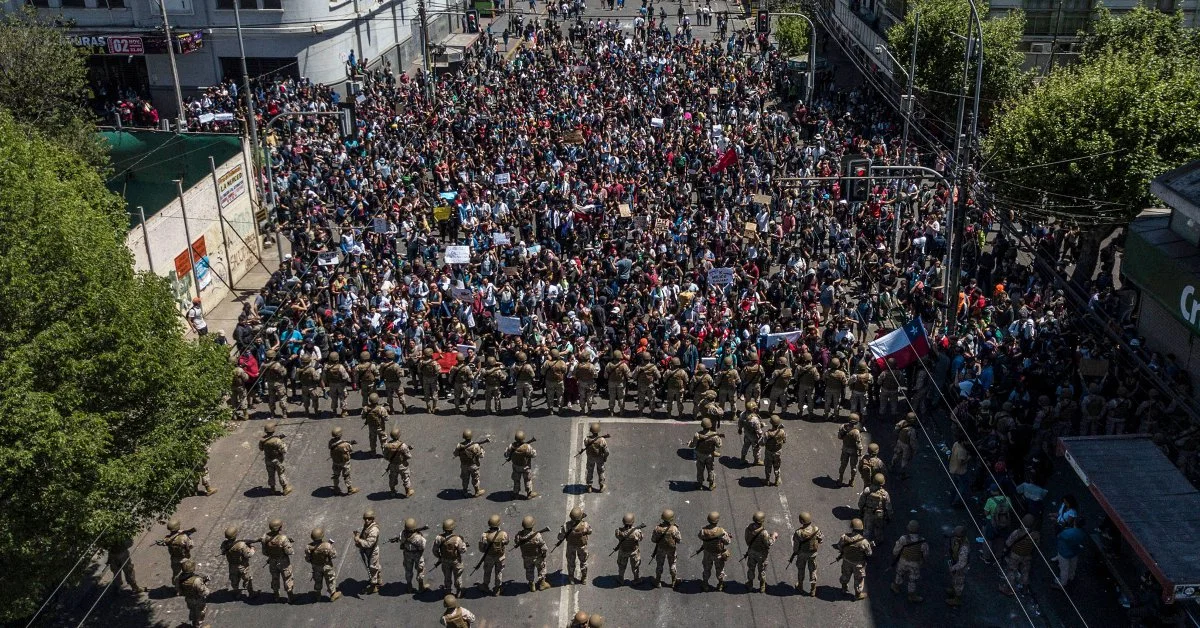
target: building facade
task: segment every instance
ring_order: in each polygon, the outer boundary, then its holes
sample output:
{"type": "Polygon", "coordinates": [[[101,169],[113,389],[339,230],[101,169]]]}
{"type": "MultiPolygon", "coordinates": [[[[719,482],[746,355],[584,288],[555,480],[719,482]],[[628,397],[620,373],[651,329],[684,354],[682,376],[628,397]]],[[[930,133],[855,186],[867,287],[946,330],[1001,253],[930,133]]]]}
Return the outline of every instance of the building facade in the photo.
{"type": "MultiPolygon", "coordinates": [[[[171,30],[181,89],[185,97],[226,78],[240,78],[240,51],[233,3],[238,1],[248,72],[253,77],[273,73],[308,78],[318,83],[336,84],[347,79],[346,63],[352,53],[357,61],[365,58],[372,68],[388,59],[397,73],[404,71],[416,60],[420,60],[416,0],[164,0],[171,30]]],[[[0,7],[14,11],[26,3],[34,5],[44,17],[57,19],[68,25],[73,42],[89,52],[89,76],[98,101],[114,101],[130,94],[151,99],[165,118],[174,115],[177,107],[163,24],[163,8],[158,0],[0,0],[0,7]]],[[[430,40],[435,43],[448,34],[451,21],[444,4],[430,6],[430,40]]]]}

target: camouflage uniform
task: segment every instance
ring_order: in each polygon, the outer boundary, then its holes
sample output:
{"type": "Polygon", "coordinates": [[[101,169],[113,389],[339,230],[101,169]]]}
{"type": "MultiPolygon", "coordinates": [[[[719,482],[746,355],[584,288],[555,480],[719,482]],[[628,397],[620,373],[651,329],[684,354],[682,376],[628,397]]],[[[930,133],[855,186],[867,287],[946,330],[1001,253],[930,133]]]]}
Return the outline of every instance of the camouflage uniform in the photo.
{"type": "Polygon", "coordinates": [[[907,581],[908,600],[914,602],[919,602],[923,600],[916,592],[920,576],[920,567],[928,556],[929,550],[927,541],[918,534],[919,527],[915,520],[909,522],[908,529],[909,533],[900,537],[893,546],[892,553],[893,557],[897,559],[895,571],[895,577],[891,586],[893,592],[899,593],[901,585],[907,581]]]}
{"type": "Polygon", "coordinates": [[[723,362],[724,368],[718,375],[716,381],[718,394],[717,400],[722,412],[735,412],[738,395],[738,389],[742,382],[740,373],[733,366],[733,361],[731,357],[726,357],[723,362]]]}
{"type": "Polygon", "coordinates": [[[464,404],[468,413],[472,411],[474,396],[475,372],[470,363],[465,361],[465,354],[460,354],[458,363],[450,370],[449,377],[453,392],[453,400],[455,411],[461,411],[464,404]]]}
{"type": "Polygon", "coordinates": [[[664,563],[668,566],[672,581],[670,585],[675,586],[678,581],[677,576],[677,547],[683,540],[679,529],[674,523],[674,512],[667,510],[663,512],[662,520],[655,528],[652,533],[651,540],[655,545],[656,571],[654,583],[656,587],[660,586],[664,563]]]}
{"type": "Polygon", "coordinates": [[[423,396],[428,413],[437,413],[439,377],[442,369],[433,357],[433,349],[427,348],[424,352],[424,357],[418,364],[418,371],[420,376],[423,396]]]}
{"type": "Polygon", "coordinates": [[[272,492],[276,492],[276,478],[279,482],[284,496],[293,491],[287,480],[284,462],[287,451],[287,446],[283,439],[275,435],[276,425],[272,422],[268,422],[264,428],[264,434],[260,439],[259,448],[264,454],[264,459],[267,475],[268,485],[272,492]]]}
{"type": "Polygon", "coordinates": [[[624,359],[624,355],[619,351],[614,351],[613,361],[606,366],[605,370],[608,386],[609,410],[610,416],[617,412],[625,413],[625,399],[627,385],[632,373],[628,364],[624,359]]]}
{"type": "Polygon", "coordinates": [[[728,548],[732,543],[732,536],[717,524],[720,516],[714,512],[708,516],[708,525],[702,528],[697,535],[702,543],[703,588],[706,592],[712,589],[709,580],[714,571],[716,572],[718,590],[723,590],[726,575],[724,569],[725,564],[731,553],[728,548]]]}
{"type": "Polygon", "coordinates": [[[340,357],[337,352],[330,352],[328,360],[330,362],[322,374],[323,386],[328,390],[331,400],[331,410],[339,416],[346,416],[347,412],[346,401],[346,388],[351,380],[351,374],[345,365],[339,362],[340,357]]]}
{"type": "Polygon", "coordinates": [[[863,587],[866,575],[865,570],[866,561],[872,554],[872,544],[861,534],[862,522],[856,519],[851,522],[851,532],[843,534],[834,547],[839,550],[842,561],[840,581],[844,593],[848,593],[848,585],[853,577],[855,599],[860,600],[866,597],[863,587]]]}
{"type": "Polygon", "coordinates": [[[654,388],[661,376],[657,367],[651,362],[648,354],[642,353],[643,363],[636,368],[633,373],[637,386],[638,397],[637,402],[639,413],[648,413],[653,410],[655,393],[654,388]]]}
{"type": "Polygon", "coordinates": [[[486,454],[481,445],[471,442],[471,436],[469,430],[464,433],[463,441],[457,445],[452,455],[460,460],[460,475],[463,493],[468,496],[481,496],[486,492],[481,488],[479,473],[480,463],[486,454]],[[474,491],[467,491],[470,486],[474,487],[474,491]]]}
{"type": "Polygon", "coordinates": [[[617,542],[617,556],[618,578],[619,584],[625,585],[624,575],[627,567],[631,568],[633,581],[636,583],[640,578],[640,568],[641,564],[640,543],[643,537],[641,530],[633,526],[634,518],[632,514],[627,514],[623,519],[623,526],[615,530],[614,535],[617,542]]]}
{"type": "Polygon", "coordinates": [[[590,413],[593,407],[593,399],[596,387],[595,381],[598,373],[598,367],[593,363],[584,361],[578,364],[575,369],[575,376],[578,382],[580,410],[585,414],[590,413]]]}
{"type": "Polygon", "coordinates": [[[255,595],[251,573],[251,559],[256,553],[251,543],[236,538],[238,530],[236,527],[230,527],[225,532],[225,538],[221,546],[221,552],[227,562],[230,587],[235,593],[244,588],[248,596],[255,595]]]}
{"type": "Polygon", "coordinates": [[[455,526],[453,520],[447,520],[443,525],[443,533],[435,537],[432,552],[440,564],[444,578],[443,589],[448,590],[453,589],[456,595],[461,595],[463,567],[462,559],[469,548],[463,538],[453,532],[455,526]]]}
{"type": "Polygon", "coordinates": [[[588,540],[592,531],[589,523],[583,520],[586,515],[578,508],[574,508],[570,514],[569,521],[563,524],[558,533],[558,541],[566,541],[567,551],[567,576],[579,584],[585,584],[587,579],[589,553],[587,549],[588,540]],[[579,567],[580,577],[576,581],[574,577],[577,563],[579,567]]]}
{"type": "Polygon", "coordinates": [[[336,585],[334,562],[337,556],[337,552],[332,543],[324,538],[323,529],[317,528],[312,533],[312,542],[305,548],[305,561],[311,564],[314,592],[319,596],[324,588],[329,591],[330,601],[335,601],[342,596],[336,585]]]}
{"type": "Polygon", "coordinates": [[[674,416],[682,417],[684,412],[684,393],[687,387],[689,378],[687,371],[680,366],[680,360],[672,357],[671,364],[672,369],[666,377],[667,393],[667,417],[674,416]],[[677,407],[678,414],[674,413],[677,407]]]}
{"type": "Polygon", "coordinates": [[[766,587],[765,572],[770,549],[778,538],[778,534],[769,532],[764,528],[765,515],[760,512],[754,515],[752,523],[747,526],[744,535],[747,549],[746,553],[747,563],[747,587],[753,590],[756,577],[759,583],[758,592],[764,592],[766,587]]]}
{"type": "Polygon", "coordinates": [[[769,408],[773,412],[779,414],[785,413],[789,405],[788,392],[794,373],[790,367],[790,363],[786,356],[781,356],[777,361],[777,365],[771,377],[768,393],[769,408]]]}
{"type": "Polygon", "coordinates": [[[539,494],[533,490],[532,471],[532,461],[538,454],[531,444],[527,443],[523,432],[518,432],[514,440],[505,451],[505,458],[512,464],[511,477],[513,484],[513,494],[514,498],[520,497],[520,492],[523,484],[527,499],[536,498],[539,494]]]}
{"type": "Polygon", "coordinates": [[[407,405],[404,399],[403,384],[403,378],[404,370],[402,365],[396,361],[396,355],[394,351],[389,350],[385,352],[386,362],[379,371],[384,383],[387,406],[392,413],[397,412],[395,400],[399,401],[400,413],[407,413],[407,405]]]}
{"type": "Polygon", "coordinates": [[[482,374],[485,384],[485,412],[490,413],[499,413],[501,409],[501,388],[507,380],[507,373],[503,366],[497,363],[495,357],[488,357],[487,365],[482,374]]]}
{"type": "Polygon", "coordinates": [[[561,414],[564,403],[565,393],[565,380],[568,368],[557,350],[551,350],[551,358],[543,365],[541,370],[545,383],[548,409],[557,414],[561,414]]]}
{"type": "Polygon", "coordinates": [[[273,418],[287,418],[287,391],[288,369],[278,358],[276,350],[269,350],[266,355],[268,361],[262,370],[261,376],[266,383],[268,408],[273,418]]]}
{"type": "Polygon", "coordinates": [[[797,570],[796,589],[803,592],[803,583],[807,572],[809,584],[809,595],[815,596],[817,581],[817,562],[816,558],[820,545],[823,541],[823,536],[819,528],[812,521],[810,513],[801,513],[799,517],[800,527],[794,532],[792,540],[792,552],[797,570]]]}
{"type": "Polygon", "coordinates": [[[494,587],[491,587],[494,594],[498,594],[502,585],[508,539],[507,534],[499,528],[500,520],[499,516],[493,515],[489,520],[488,530],[482,533],[478,545],[478,551],[484,554],[483,564],[484,576],[479,588],[487,591],[494,571],[494,587]]]}
{"type": "Polygon", "coordinates": [[[261,542],[271,576],[271,585],[276,600],[280,599],[281,582],[289,600],[293,598],[293,590],[294,584],[291,567],[291,556],[293,552],[292,540],[282,532],[282,523],[276,520],[271,522],[270,531],[262,537],[261,542]]]}
{"type": "Polygon", "coordinates": [[[365,351],[360,353],[360,362],[355,368],[354,374],[356,383],[360,390],[362,407],[366,407],[368,402],[369,395],[375,392],[375,388],[380,376],[380,369],[378,365],[371,362],[371,356],[369,352],[365,351]]]}
{"type": "Polygon", "coordinates": [[[525,517],[522,524],[523,530],[517,533],[514,541],[520,550],[527,580],[531,591],[549,589],[550,585],[546,579],[546,559],[548,555],[548,547],[540,532],[534,529],[535,522],[533,517],[525,517]]]}
{"type": "Polygon", "coordinates": [[[534,367],[527,362],[527,355],[523,352],[519,352],[517,356],[518,362],[512,369],[513,377],[516,383],[516,390],[517,412],[527,411],[532,409],[533,384],[536,374],[534,367]]]}
{"type": "Polygon", "coordinates": [[[864,526],[864,535],[872,541],[876,541],[880,530],[893,515],[893,505],[889,495],[884,487],[884,477],[880,474],[873,478],[871,486],[867,487],[860,495],[858,503],[864,526]]]}
{"type": "Polygon", "coordinates": [[[824,418],[828,419],[831,415],[835,416],[839,413],[841,401],[844,397],[845,387],[849,380],[849,376],[840,368],[840,361],[837,357],[830,361],[830,367],[824,377],[826,388],[824,400],[824,418]]]}
{"type": "Polygon", "coordinates": [[[753,465],[762,464],[761,453],[764,435],[764,429],[756,411],[757,403],[753,401],[748,401],[746,410],[738,421],[738,433],[743,435],[743,443],[740,457],[743,464],[750,464],[747,458],[747,453],[753,452],[753,465]]]}
{"type": "Polygon", "coordinates": [[[768,485],[781,486],[781,450],[786,441],[786,433],[783,427],[781,418],[777,415],[771,415],[771,426],[764,435],[764,443],[766,452],[764,464],[765,480],[768,485]]]}
{"type": "Polygon", "coordinates": [[[354,443],[341,438],[341,428],[334,428],[331,439],[328,444],[332,466],[332,478],[334,492],[341,494],[340,481],[344,480],[346,484],[346,494],[358,493],[358,489],[352,486],[350,463],[354,443]]]}
{"type": "Polygon", "coordinates": [[[694,449],[696,461],[696,477],[697,484],[703,485],[706,480],[708,483],[707,490],[715,490],[714,462],[719,455],[719,449],[722,443],[722,437],[711,428],[711,423],[705,419],[700,430],[693,436],[689,444],[690,448],[694,449]]]}

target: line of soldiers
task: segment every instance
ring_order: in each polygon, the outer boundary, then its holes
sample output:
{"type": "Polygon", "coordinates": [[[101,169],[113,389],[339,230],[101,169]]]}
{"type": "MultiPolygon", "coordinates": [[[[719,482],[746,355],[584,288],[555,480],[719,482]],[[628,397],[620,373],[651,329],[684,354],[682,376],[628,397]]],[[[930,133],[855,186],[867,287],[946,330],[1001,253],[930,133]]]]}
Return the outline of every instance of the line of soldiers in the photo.
{"type": "MultiPolygon", "coordinates": [[[[824,419],[836,414],[848,397],[850,411],[865,417],[871,398],[877,398],[881,417],[894,416],[905,381],[904,372],[886,368],[876,377],[865,360],[857,360],[852,374],[843,368],[843,358],[834,357],[822,368],[806,348],[801,351],[794,369],[788,351],[776,350],[766,353],[762,364],[756,351],[747,351],[736,366],[733,355],[724,357],[712,373],[701,361],[692,372],[674,357],[661,369],[646,352],[639,354],[636,366],[625,352],[617,349],[595,361],[590,356],[568,363],[557,350],[550,350],[536,365],[525,351],[516,351],[511,367],[503,365],[494,354],[482,359],[472,351],[461,354],[445,376],[456,412],[472,412],[479,387],[483,384],[485,411],[499,414],[505,389],[511,387],[516,397],[515,413],[531,411],[535,383],[540,380],[548,408],[561,415],[566,401],[565,381],[569,376],[577,382],[580,410],[586,414],[593,410],[598,385],[602,380],[607,390],[609,415],[627,412],[627,390],[634,388],[638,413],[651,414],[664,399],[667,416],[684,417],[684,402],[689,396],[696,412],[710,403],[723,418],[734,414],[738,398],[757,401],[765,397],[766,407],[776,414],[785,415],[794,401],[801,416],[815,416],[818,392],[824,405],[824,419]]],[[[346,397],[352,387],[361,391],[364,410],[372,394],[380,395],[390,413],[408,413],[405,388],[419,391],[427,412],[437,413],[443,371],[432,348],[427,348],[405,366],[390,349],[377,360],[365,350],[353,366],[346,365],[337,351],[330,352],[322,366],[307,354],[294,358],[280,357],[275,350],[268,351],[260,373],[269,412],[276,418],[286,418],[289,386],[308,416],[319,415],[321,399],[329,399],[332,412],[339,416],[347,416],[346,397]]],[[[235,361],[231,401],[236,417],[247,419],[255,383],[235,361]]]]}

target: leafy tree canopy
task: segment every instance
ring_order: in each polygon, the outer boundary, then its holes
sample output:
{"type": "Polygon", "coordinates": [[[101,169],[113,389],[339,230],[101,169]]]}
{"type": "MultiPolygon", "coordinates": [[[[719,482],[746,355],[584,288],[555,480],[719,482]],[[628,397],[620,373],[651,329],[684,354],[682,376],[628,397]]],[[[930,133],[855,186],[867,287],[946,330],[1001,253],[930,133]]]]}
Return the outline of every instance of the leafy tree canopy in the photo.
{"type": "MultiPolygon", "coordinates": [[[[784,57],[806,54],[809,52],[810,40],[811,35],[809,22],[802,18],[797,17],[781,16],[776,24],[774,34],[779,46],[780,50],[784,57]]],[[[787,4],[772,10],[781,13],[807,13],[801,4],[787,4]]],[[[815,60],[810,60],[810,63],[815,63],[815,60]]]]}
{"type": "Polygon", "coordinates": [[[165,279],[135,272],[125,241],[127,221],[122,200],[107,191],[98,172],[74,152],[18,124],[8,112],[0,111],[0,283],[0,496],[0,564],[12,567],[0,576],[0,624],[30,615],[102,530],[108,538],[133,535],[150,520],[166,516],[191,489],[225,417],[221,402],[229,371],[225,350],[211,342],[191,343],[183,340],[178,312],[165,279]]]}
{"type": "MultiPolygon", "coordinates": [[[[966,0],[912,0],[903,20],[892,26],[888,33],[890,51],[899,60],[906,63],[902,70],[907,73],[918,13],[917,58],[915,83],[921,94],[919,99],[924,107],[929,107],[931,117],[940,118],[943,122],[929,121],[944,136],[952,137],[957,108],[958,95],[961,91],[966,41],[957,35],[965,35],[971,18],[970,5],[966,0]]],[[[1018,49],[1023,33],[1025,21],[1023,12],[1015,11],[1001,17],[982,19],[984,59],[981,117],[988,120],[993,104],[1015,95],[1027,85],[1031,75],[1021,69],[1025,55],[1018,49]]],[[[981,16],[988,15],[988,5],[980,1],[977,5],[981,16]]],[[[974,70],[972,66],[968,87],[974,88],[974,70]]]]}
{"type": "Polygon", "coordinates": [[[1091,30],[1081,33],[1083,46],[1082,61],[1087,61],[1107,54],[1134,51],[1149,53],[1168,59],[1174,58],[1189,63],[1195,63],[1200,56],[1200,30],[1185,27],[1182,12],[1169,14],[1139,6],[1133,10],[1116,16],[1103,6],[1097,18],[1091,26],[1091,30]]]}

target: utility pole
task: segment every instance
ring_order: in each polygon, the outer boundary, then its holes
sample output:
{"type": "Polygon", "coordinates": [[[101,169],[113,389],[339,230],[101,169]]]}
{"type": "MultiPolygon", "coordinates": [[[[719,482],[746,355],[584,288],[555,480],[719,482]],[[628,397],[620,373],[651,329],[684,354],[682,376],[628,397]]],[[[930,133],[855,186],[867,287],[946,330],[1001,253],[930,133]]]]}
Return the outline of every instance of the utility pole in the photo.
{"type": "Polygon", "coordinates": [[[1063,4],[1064,0],[1059,0],[1054,27],[1050,51],[1047,64],[1042,74],[1047,74],[1052,71],[1059,33],[1061,29],[1061,24],[1063,12],[1063,4]]]}
{"type": "Polygon", "coordinates": [[[429,55],[429,40],[426,7],[424,0],[417,0],[417,5],[420,24],[423,68],[426,75],[427,95],[428,100],[432,103],[434,92],[433,77],[429,55]]]}
{"type": "Polygon", "coordinates": [[[166,39],[168,55],[174,82],[174,89],[176,97],[178,110],[177,115],[178,131],[183,132],[186,128],[186,111],[184,107],[176,61],[174,51],[174,42],[169,23],[167,9],[165,5],[166,0],[159,0],[162,15],[164,31],[166,39]]]}
{"type": "Polygon", "coordinates": [[[240,14],[240,0],[234,0],[235,21],[240,52],[240,63],[243,80],[243,89],[245,96],[245,104],[247,111],[247,125],[252,149],[254,156],[252,163],[255,167],[254,171],[249,173],[254,179],[254,185],[257,186],[259,181],[257,167],[259,147],[257,128],[257,123],[250,80],[247,67],[245,49],[240,14]]]}
{"type": "MultiPolygon", "coordinates": [[[[914,12],[914,31],[911,49],[906,94],[902,108],[904,119],[902,138],[902,148],[901,165],[907,166],[909,153],[908,142],[911,120],[915,112],[914,87],[917,56],[917,48],[919,37],[919,24],[920,16],[919,12],[914,12]]],[[[895,233],[893,249],[893,255],[898,255],[900,243],[902,212],[898,204],[895,222],[895,233]]]]}
{"type": "Polygon", "coordinates": [[[953,333],[957,314],[958,295],[961,278],[961,257],[966,215],[966,205],[969,187],[967,162],[971,147],[975,145],[980,104],[983,63],[983,33],[975,2],[970,0],[971,18],[967,31],[961,92],[957,114],[954,172],[954,185],[951,189],[951,218],[948,222],[947,241],[947,279],[946,304],[948,332],[953,333]],[[976,57],[975,87],[971,129],[969,135],[963,127],[970,69],[972,57],[976,57]]]}

